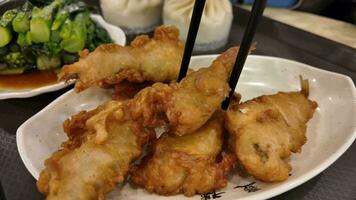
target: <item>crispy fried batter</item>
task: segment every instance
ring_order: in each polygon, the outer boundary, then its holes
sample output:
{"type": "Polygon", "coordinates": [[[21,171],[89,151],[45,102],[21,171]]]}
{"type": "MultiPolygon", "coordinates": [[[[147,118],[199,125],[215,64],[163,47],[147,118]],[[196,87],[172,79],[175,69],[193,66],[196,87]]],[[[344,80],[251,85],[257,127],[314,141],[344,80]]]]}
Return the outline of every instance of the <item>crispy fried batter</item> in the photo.
{"type": "Polygon", "coordinates": [[[159,83],[154,84],[151,88],[142,90],[135,98],[138,98],[142,101],[133,101],[134,105],[132,106],[133,110],[132,115],[134,119],[141,119],[144,126],[157,126],[161,120],[166,120],[172,133],[179,135],[189,134],[200,128],[212,115],[220,106],[221,102],[225,99],[229,91],[228,80],[239,48],[231,48],[225,52],[215,60],[209,68],[203,68],[197,71],[191,73],[179,83],[171,83],[169,86],[165,84],[159,83]]]}
{"type": "Polygon", "coordinates": [[[183,53],[183,43],[178,38],[179,33],[177,28],[171,27],[162,27],[156,28],[153,39],[146,36],[139,36],[132,42],[130,46],[123,47],[115,44],[109,44],[100,46],[93,52],[89,54],[87,50],[83,52],[79,61],[73,64],[64,66],[59,76],[59,80],[67,80],[73,78],[78,78],[74,89],[79,92],[93,85],[108,85],[117,84],[125,80],[130,82],[141,83],[145,81],[160,82],[168,82],[177,78],[183,53]]]}
{"type": "Polygon", "coordinates": [[[291,152],[300,152],[302,147],[306,142],[306,124],[312,116],[317,106],[317,103],[307,99],[303,92],[293,92],[285,93],[281,92],[274,95],[262,96],[246,102],[242,104],[234,103],[231,105],[226,115],[226,128],[229,130],[231,137],[230,143],[240,162],[249,174],[260,180],[268,182],[282,181],[287,179],[292,168],[286,160],[290,156],[291,152]]]}
{"type": "MultiPolygon", "coordinates": [[[[220,106],[221,102],[228,93],[228,86],[227,82],[238,48],[233,48],[222,55],[208,68],[191,73],[179,84],[169,84],[157,83],[150,87],[145,88],[132,99],[124,102],[112,101],[92,111],[80,113],[64,123],[64,127],[70,140],[64,144],[63,149],[57,152],[45,162],[46,169],[42,171],[38,184],[39,190],[46,195],[48,199],[103,199],[105,194],[111,190],[115,184],[122,182],[127,174],[130,166],[141,154],[141,146],[149,140],[153,134],[153,129],[164,120],[171,122],[172,131],[179,135],[194,132],[206,123],[220,106]],[[190,118],[186,120],[181,116],[190,118]]],[[[192,162],[196,164],[195,171],[185,171],[189,176],[185,183],[174,191],[169,191],[166,193],[183,192],[187,195],[192,195],[196,192],[201,193],[222,187],[226,184],[226,173],[230,168],[234,156],[228,156],[219,163],[216,162],[216,156],[221,152],[221,136],[222,128],[219,123],[214,120],[189,139],[188,135],[181,138],[167,139],[171,136],[166,136],[167,140],[177,141],[177,151],[180,150],[179,157],[182,169],[188,169],[192,162]],[[188,149],[178,149],[180,140],[187,145],[188,149]],[[196,149],[195,143],[188,143],[190,141],[201,142],[202,149],[196,149]],[[197,156],[195,149],[201,152],[197,156]]]]}
{"type": "Polygon", "coordinates": [[[143,89],[152,85],[152,83],[150,82],[136,83],[136,84],[125,81],[126,82],[119,83],[121,84],[114,85],[114,91],[112,94],[112,99],[115,100],[121,101],[124,100],[132,99],[137,93],[143,89]]]}
{"type": "Polygon", "coordinates": [[[79,147],[82,143],[86,141],[87,126],[86,125],[87,120],[89,119],[104,109],[105,109],[105,105],[101,105],[103,106],[99,106],[95,109],[90,111],[82,111],[68,119],[65,120],[63,124],[63,129],[66,134],[67,134],[68,139],[69,140],[62,144],[62,147],[70,149],[73,149],[79,147]]]}
{"type": "Polygon", "coordinates": [[[166,112],[168,120],[170,123],[171,130],[177,135],[182,135],[193,132],[203,125],[220,106],[222,101],[227,97],[229,90],[228,80],[230,76],[231,71],[236,59],[238,48],[231,48],[225,52],[214,61],[209,68],[204,68],[192,73],[189,77],[185,79],[180,83],[175,85],[175,91],[166,104],[166,112]]]}
{"type": "Polygon", "coordinates": [[[230,170],[235,162],[235,156],[231,155],[226,156],[219,163],[218,158],[222,151],[223,137],[223,119],[221,115],[212,118],[201,128],[197,131],[191,134],[183,136],[173,136],[165,134],[154,143],[151,154],[145,158],[145,161],[133,169],[131,180],[136,184],[143,187],[150,192],[154,192],[163,195],[172,195],[182,193],[187,196],[192,196],[195,194],[200,194],[210,192],[225,187],[227,183],[227,174],[230,170]]]}
{"type": "Polygon", "coordinates": [[[45,163],[46,168],[41,172],[40,177],[37,183],[38,189],[50,199],[56,199],[65,200],[74,199],[78,200],[97,199],[104,199],[104,195],[111,190],[118,183],[123,182],[129,170],[131,163],[137,159],[141,154],[141,145],[145,143],[154,133],[152,130],[146,129],[139,124],[130,120],[126,114],[125,116],[126,103],[114,101],[106,104],[99,109],[93,111],[94,115],[90,116],[81,115],[77,115],[71,125],[67,124],[70,129],[69,133],[79,132],[82,139],[85,135],[85,140],[81,140],[81,145],[71,149],[65,148],[57,152],[50,158],[45,163]],[[78,122],[85,123],[85,127],[81,126],[73,126],[73,123],[78,122]]]}

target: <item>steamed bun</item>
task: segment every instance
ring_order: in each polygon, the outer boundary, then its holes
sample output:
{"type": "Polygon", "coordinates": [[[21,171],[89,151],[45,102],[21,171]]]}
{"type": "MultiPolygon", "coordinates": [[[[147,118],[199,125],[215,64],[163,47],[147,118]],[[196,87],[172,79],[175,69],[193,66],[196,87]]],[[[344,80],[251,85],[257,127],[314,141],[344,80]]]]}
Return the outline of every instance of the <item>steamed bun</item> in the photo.
{"type": "Polygon", "coordinates": [[[101,0],[100,2],[104,17],[109,23],[116,25],[122,28],[126,33],[131,34],[144,33],[152,31],[155,26],[161,25],[162,12],[163,0],[101,0]]]}
{"type": "MultiPolygon", "coordinates": [[[[206,3],[201,21],[196,41],[195,50],[198,51],[204,51],[218,48],[223,46],[227,43],[227,39],[229,34],[233,18],[232,6],[230,0],[206,0],[206,3]]],[[[195,0],[165,0],[163,10],[163,23],[166,25],[174,25],[178,27],[180,31],[180,39],[185,41],[186,39],[193,10],[195,0]]]]}

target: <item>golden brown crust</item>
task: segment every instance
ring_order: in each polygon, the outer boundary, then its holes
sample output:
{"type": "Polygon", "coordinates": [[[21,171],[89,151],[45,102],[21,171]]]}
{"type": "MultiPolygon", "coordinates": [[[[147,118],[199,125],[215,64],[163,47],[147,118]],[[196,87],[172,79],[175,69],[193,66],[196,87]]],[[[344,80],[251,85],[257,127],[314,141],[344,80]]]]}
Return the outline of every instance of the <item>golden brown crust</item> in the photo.
{"type": "Polygon", "coordinates": [[[100,106],[99,108],[89,111],[82,111],[68,119],[65,120],[63,124],[63,129],[69,139],[68,140],[68,141],[62,144],[62,147],[70,149],[73,149],[78,147],[86,140],[86,136],[85,134],[87,130],[86,124],[87,120],[99,112],[102,108],[100,106]]]}
{"type": "MultiPolygon", "coordinates": [[[[179,32],[177,28],[173,26],[159,26],[161,27],[157,27],[154,31],[153,39],[158,40],[176,41],[179,37],[179,32]]],[[[147,35],[142,35],[138,36],[132,41],[130,45],[133,47],[141,47],[148,43],[150,40],[149,36],[147,35]]],[[[178,47],[179,46],[183,45],[181,43],[177,43],[178,47]]]]}
{"type": "MultiPolygon", "coordinates": [[[[236,55],[238,49],[234,48],[227,52],[228,57],[220,56],[209,68],[190,73],[180,84],[173,83],[169,85],[161,83],[157,83],[140,91],[134,98],[123,102],[114,101],[108,102],[92,111],[79,113],[70,120],[66,121],[64,126],[70,140],[63,145],[63,149],[59,151],[46,161],[46,168],[41,174],[38,184],[39,190],[44,192],[51,199],[65,199],[70,196],[74,199],[91,199],[104,198],[104,194],[112,189],[114,185],[124,180],[132,163],[141,155],[141,146],[151,140],[154,134],[153,128],[167,121],[174,120],[168,117],[173,113],[180,117],[186,115],[192,121],[177,120],[178,124],[172,123],[172,127],[183,125],[184,128],[172,130],[185,130],[181,137],[167,135],[157,142],[155,149],[160,152],[157,160],[166,158],[176,164],[170,166],[168,170],[175,169],[189,175],[179,186],[172,189],[163,189],[162,193],[170,194],[180,192],[190,196],[196,193],[203,193],[226,186],[226,176],[233,164],[234,156],[227,156],[221,161],[217,161],[222,149],[222,135],[223,129],[221,119],[213,119],[205,126],[201,128],[218,108],[228,92],[227,80],[232,67],[232,56],[236,55]],[[197,134],[186,134],[192,132],[199,130],[197,134]],[[170,140],[167,144],[161,140],[165,141],[170,140]],[[180,139],[184,141],[179,144],[180,139]]],[[[105,47],[98,47],[99,51],[112,51],[118,47],[114,45],[105,47]]],[[[161,33],[157,37],[170,39],[172,33],[166,34],[161,33]]],[[[147,45],[152,45],[151,41],[138,48],[144,48],[151,53],[147,45]]],[[[179,175],[178,171],[175,175],[179,175]]]]}
{"type": "Polygon", "coordinates": [[[190,134],[198,129],[209,120],[213,113],[220,108],[221,102],[225,99],[229,92],[228,79],[237,55],[238,47],[230,48],[214,61],[209,68],[203,68],[197,71],[192,72],[184,79],[179,83],[172,83],[168,85],[160,83],[156,83],[152,87],[142,90],[136,97],[141,101],[133,101],[136,105],[130,106],[133,108],[132,113],[133,119],[142,121],[145,126],[154,127],[162,124],[162,121],[167,121],[172,134],[180,135],[190,134]]]}
{"type": "Polygon", "coordinates": [[[80,58],[83,59],[87,57],[89,55],[90,51],[87,49],[82,50],[79,54],[80,58]]]}
{"type": "Polygon", "coordinates": [[[299,92],[295,92],[285,93],[281,92],[275,95],[264,95],[251,100],[239,105],[233,102],[226,114],[226,127],[231,135],[229,145],[235,153],[240,162],[249,174],[260,180],[267,182],[275,182],[282,181],[287,179],[292,168],[286,159],[290,156],[292,152],[300,152],[302,147],[306,142],[306,124],[312,116],[317,106],[316,102],[307,99],[303,93],[299,92]]]}
{"type": "MultiPolygon", "coordinates": [[[[176,38],[179,38],[179,31],[176,27],[172,26],[159,26],[161,27],[157,27],[154,32],[154,39],[159,40],[169,40],[173,41],[178,39],[176,38]]],[[[180,45],[182,44],[177,44],[180,45]]]]}
{"type": "Polygon", "coordinates": [[[136,48],[142,47],[143,46],[149,42],[150,40],[149,36],[147,35],[140,35],[138,36],[130,43],[131,47],[136,48]]]}
{"type": "Polygon", "coordinates": [[[131,179],[134,183],[145,188],[148,192],[154,192],[161,195],[172,195],[181,193],[187,196],[192,196],[196,194],[201,194],[213,191],[225,187],[227,183],[227,175],[236,161],[235,155],[226,155],[220,162],[218,159],[222,150],[222,139],[223,129],[222,118],[219,116],[212,119],[200,129],[194,133],[183,136],[176,136],[164,135],[153,144],[151,153],[147,156],[141,164],[133,168],[131,179]]]}
{"type": "Polygon", "coordinates": [[[113,100],[117,100],[119,101],[132,99],[137,93],[143,89],[152,85],[153,84],[149,82],[145,82],[140,84],[135,84],[128,82],[123,82],[117,85],[114,85],[114,90],[112,94],[112,98],[113,100]]]}
{"type": "Polygon", "coordinates": [[[102,45],[90,53],[86,50],[82,51],[78,62],[63,67],[59,75],[59,80],[67,80],[75,78],[78,79],[75,85],[75,90],[79,92],[94,85],[113,84],[118,84],[125,80],[136,83],[140,83],[144,81],[161,82],[169,82],[176,79],[179,71],[184,45],[178,38],[178,30],[173,27],[157,27],[153,39],[145,35],[139,36],[132,42],[130,46],[123,47],[116,44],[108,44],[102,45]]]}
{"type": "Polygon", "coordinates": [[[229,92],[228,80],[232,69],[235,62],[238,51],[237,47],[229,49],[223,53],[216,59],[212,63],[209,68],[204,68],[192,73],[185,79],[184,79],[176,86],[175,91],[170,99],[166,103],[165,110],[170,126],[171,132],[177,135],[185,135],[193,132],[203,125],[220,106],[221,102],[226,98],[229,92]]]}
{"type": "Polygon", "coordinates": [[[162,125],[166,119],[164,112],[164,101],[170,97],[174,91],[172,87],[166,84],[160,83],[156,83],[149,87],[142,90],[135,96],[133,101],[130,102],[130,106],[131,110],[130,109],[131,116],[134,120],[138,121],[145,126],[150,127],[156,127],[162,125]]]}
{"type": "Polygon", "coordinates": [[[50,158],[45,161],[45,169],[41,172],[40,177],[37,183],[38,189],[50,199],[104,199],[106,193],[112,190],[116,184],[123,182],[129,170],[130,165],[141,155],[142,145],[146,143],[155,136],[152,129],[145,128],[140,124],[131,120],[126,111],[128,103],[124,102],[111,101],[92,111],[86,112],[82,112],[71,119],[66,121],[65,127],[70,140],[64,144],[62,149],[53,154],[50,158]]]}

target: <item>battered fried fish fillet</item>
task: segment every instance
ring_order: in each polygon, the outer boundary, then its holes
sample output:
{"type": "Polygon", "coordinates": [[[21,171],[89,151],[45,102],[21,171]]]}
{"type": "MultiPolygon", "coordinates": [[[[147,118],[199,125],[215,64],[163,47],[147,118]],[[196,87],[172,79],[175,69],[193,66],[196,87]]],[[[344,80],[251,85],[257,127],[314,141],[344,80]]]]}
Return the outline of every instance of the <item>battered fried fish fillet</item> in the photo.
{"type": "MultiPolygon", "coordinates": [[[[69,133],[73,134],[77,133],[81,138],[79,142],[69,148],[61,149],[45,162],[45,168],[41,173],[37,185],[39,190],[46,195],[48,200],[74,200],[105,199],[105,193],[109,192],[117,184],[123,182],[129,170],[131,163],[137,159],[141,154],[142,149],[141,146],[154,134],[154,132],[144,128],[139,124],[127,119],[127,115],[125,115],[125,102],[116,102],[112,101],[104,105],[90,113],[81,113],[73,122],[78,122],[85,123],[85,127],[83,126],[73,127],[73,123],[69,133]],[[94,115],[88,116],[93,113],[94,115]]],[[[71,125],[67,124],[68,128],[71,125]]]]}
{"type": "MultiPolygon", "coordinates": [[[[40,191],[46,195],[48,199],[103,199],[105,194],[111,190],[116,184],[122,182],[127,174],[130,166],[141,154],[141,146],[149,140],[154,133],[153,128],[163,120],[167,118],[173,122],[177,117],[177,122],[173,127],[181,127],[173,130],[185,130],[181,134],[188,130],[192,132],[200,128],[220,106],[221,102],[228,93],[227,79],[237,52],[236,47],[226,52],[215,61],[210,68],[189,74],[180,84],[168,84],[158,83],[151,87],[145,88],[132,99],[124,102],[113,101],[99,107],[93,111],[82,112],[65,122],[64,127],[70,140],[63,144],[63,149],[57,152],[45,162],[46,168],[42,171],[37,185],[40,191]],[[181,118],[181,115],[190,117],[191,122],[181,118]],[[191,117],[183,112],[192,113],[191,117]],[[179,100],[186,103],[180,105],[179,100]],[[190,98],[192,94],[196,98],[190,98]]],[[[198,158],[205,158],[204,165],[210,161],[211,166],[207,171],[211,173],[211,177],[223,177],[222,173],[228,170],[231,157],[224,159],[220,164],[216,164],[207,157],[211,154],[211,158],[215,156],[214,152],[208,150],[214,146],[210,146],[206,151],[206,155],[198,158]]],[[[203,187],[201,192],[223,186],[224,180],[203,183],[208,185],[203,187]]],[[[187,190],[186,195],[192,195],[192,191],[187,190]]],[[[204,166],[199,161],[197,165],[204,166]]],[[[195,183],[194,179],[188,182],[195,183]]],[[[197,177],[191,175],[192,179],[197,177]]],[[[212,135],[211,140],[215,140],[212,135]]],[[[208,141],[204,136],[204,141],[208,141]]],[[[219,142],[213,143],[219,145],[219,142]]]]}
{"type": "Polygon", "coordinates": [[[141,83],[145,81],[158,82],[169,82],[177,79],[181,63],[184,44],[178,38],[179,34],[178,29],[171,27],[162,27],[156,28],[153,39],[145,35],[139,36],[128,46],[124,47],[116,44],[110,44],[99,46],[94,52],[82,51],[80,61],[73,64],[64,66],[59,75],[59,80],[67,80],[73,78],[78,78],[74,89],[79,92],[93,85],[114,85],[126,80],[130,82],[141,83]]]}
{"type": "Polygon", "coordinates": [[[143,89],[152,85],[154,83],[150,82],[136,83],[131,83],[126,81],[119,84],[115,85],[114,86],[114,90],[112,94],[112,99],[115,100],[121,101],[124,100],[132,99],[137,93],[143,89]]]}
{"type": "Polygon", "coordinates": [[[144,126],[157,126],[161,118],[167,122],[172,133],[180,136],[194,132],[204,124],[220,106],[221,102],[227,97],[229,90],[228,80],[238,52],[238,48],[236,47],[228,50],[221,55],[213,62],[209,68],[203,68],[197,71],[192,72],[179,83],[171,83],[170,85],[159,83],[154,84],[152,87],[143,90],[134,97],[141,100],[132,102],[136,105],[131,106],[133,109],[132,115],[134,119],[141,119],[144,126]]]}
{"type": "Polygon", "coordinates": [[[301,147],[306,143],[306,124],[312,117],[314,112],[317,107],[317,103],[312,101],[307,98],[306,94],[303,90],[302,92],[291,92],[287,93],[281,92],[274,95],[261,96],[241,104],[237,102],[233,102],[227,112],[225,121],[226,127],[229,131],[231,138],[229,142],[239,161],[247,171],[251,175],[260,180],[268,182],[273,182],[282,181],[287,179],[292,168],[286,159],[290,156],[292,152],[296,153],[301,151],[301,147]]]}
{"type": "Polygon", "coordinates": [[[191,134],[183,136],[173,136],[166,134],[159,138],[152,147],[152,151],[139,166],[133,168],[131,179],[133,183],[143,187],[150,192],[154,192],[163,195],[172,195],[182,193],[187,196],[192,196],[196,194],[201,194],[213,191],[225,187],[227,183],[227,174],[233,166],[236,161],[234,155],[227,155],[220,162],[218,160],[222,150],[223,138],[223,116],[216,116],[211,119],[202,127],[197,131],[191,134]]]}

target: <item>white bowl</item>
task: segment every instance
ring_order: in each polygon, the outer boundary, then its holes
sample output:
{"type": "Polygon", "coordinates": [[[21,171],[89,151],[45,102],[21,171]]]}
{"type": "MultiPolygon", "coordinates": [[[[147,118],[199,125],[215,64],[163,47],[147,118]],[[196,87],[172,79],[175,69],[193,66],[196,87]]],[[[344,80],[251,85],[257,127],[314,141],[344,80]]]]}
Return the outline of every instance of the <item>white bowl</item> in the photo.
{"type": "MultiPolygon", "coordinates": [[[[49,92],[56,91],[64,88],[72,84],[75,81],[71,81],[66,83],[64,82],[59,82],[49,85],[36,88],[32,89],[0,89],[0,100],[4,99],[17,98],[26,98],[49,92]]],[[[114,43],[125,46],[126,41],[126,37],[123,31],[118,27],[105,22],[101,15],[93,14],[92,13],[91,18],[105,29],[107,30],[114,43]]]]}
{"type": "MultiPolygon", "coordinates": [[[[279,58],[260,56],[249,56],[239,82],[237,89],[245,100],[264,94],[271,94],[281,91],[295,91],[300,89],[299,74],[310,81],[310,98],[318,102],[319,106],[313,118],[308,124],[308,141],[300,154],[293,154],[290,159],[293,169],[288,180],[281,183],[269,184],[256,181],[252,178],[243,178],[233,174],[227,187],[221,190],[223,199],[231,200],[236,199],[242,200],[267,199],[291,189],[305,182],[323,171],[340,157],[349,147],[356,138],[356,91],[352,80],[346,76],[318,69],[301,63],[279,58]],[[233,189],[237,186],[245,185],[255,181],[254,186],[259,187],[258,191],[248,192],[242,187],[233,189]]],[[[98,88],[92,88],[78,94],[72,90],[63,95],[25,122],[17,131],[17,144],[20,155],[29,172],[37,179],[44,166],[43,164],[46,158],[50,157],[52,153],[58,150],[61,142],[65,141],[66,137],[62,129],[62,124],[65,119],[82,110],[92,109],[110,98],[110,91],[98,88]]],[[[149,194],[141,189],[133,189],[128,183],[120,190],[116,189],[108,195],[108,199],[122,199],[131,200],[138,199],[155,200],[168,199],[173,200],[186,198],[181,195],[169,197],[158,196],[154,194],[149,194]]],[[[215,55],[193,57],[191,63],[196,69],[203,66],[208,66],[216,56],[215,55]]],[[[200,195],[188,199],[203,199],[200,195]]]]}

